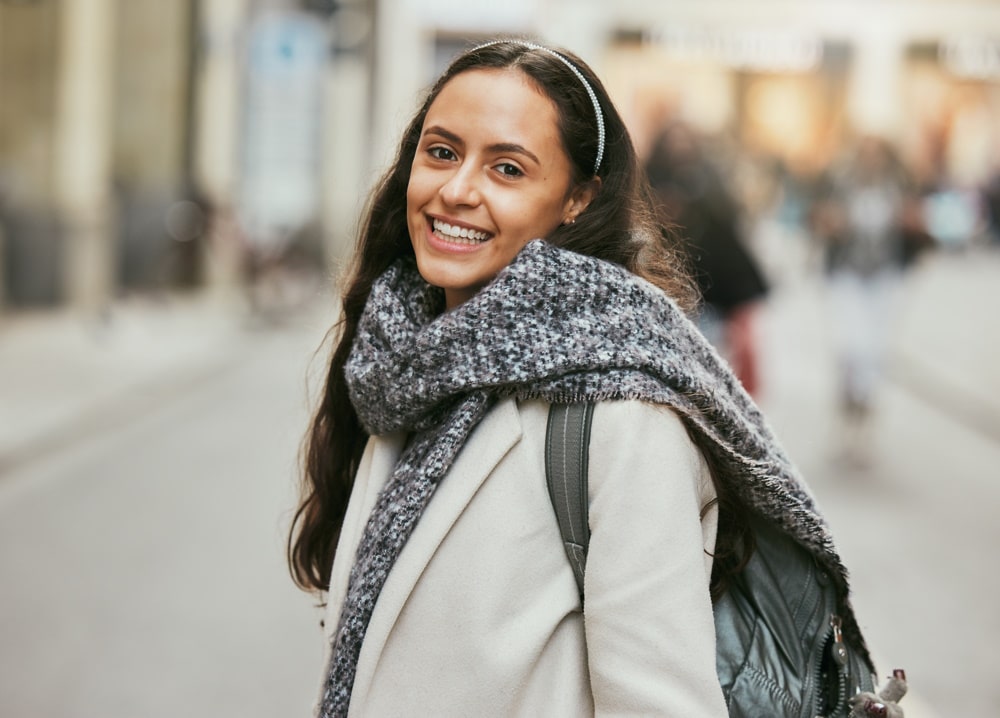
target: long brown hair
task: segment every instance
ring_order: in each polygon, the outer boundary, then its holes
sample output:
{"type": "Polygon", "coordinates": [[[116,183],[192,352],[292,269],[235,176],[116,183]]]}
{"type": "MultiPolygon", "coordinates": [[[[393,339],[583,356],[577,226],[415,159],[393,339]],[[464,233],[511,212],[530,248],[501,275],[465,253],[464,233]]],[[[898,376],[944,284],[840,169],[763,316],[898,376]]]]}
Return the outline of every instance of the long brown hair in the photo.
{"type": "MultiPolygon", "coordinates": [[[[595,110],[585,87],[565,64],[549,53],[514,40],[478,47],[459,56],[436,82],[404,132],[395,160],[374,190],[364,214],[352,266],[343,287],[341,319],[335,329],[335,343],[322,396],[303,444],[303,474],[300,503],[289,534],[288,557],[293,580],[305,590],[328,590],[332,561],[352,486],[368,436],[348,398],[344,369],[372,283],[399,257],[414,256],[406,225],[406,192],[414,156],[428,109],[444,86],[454,77],[469,70],[492,68],[516,68],[527,75],[556,106],[563,148],[572,163],[574,185],[594,178],[599,138],[595,110]]],[[[568,51],[557,50],[581,72],[596,94],[605,121],[605,151],[596,173],[601,181],[598,193],[574,224],[562,225],[546,238],[550,243],[572,251],[614,262],[653,282],[685,308],[693,308],[697,295],[671,234],[658,225],[645,178],[624,123],[599,79],[585,63],[568,51]]]]}

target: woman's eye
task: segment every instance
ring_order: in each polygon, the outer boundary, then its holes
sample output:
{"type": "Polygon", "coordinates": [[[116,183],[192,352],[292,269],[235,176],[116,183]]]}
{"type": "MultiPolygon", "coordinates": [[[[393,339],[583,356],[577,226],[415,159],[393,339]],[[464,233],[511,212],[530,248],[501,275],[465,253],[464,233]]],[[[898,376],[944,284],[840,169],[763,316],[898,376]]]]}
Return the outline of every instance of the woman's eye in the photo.
{"type": "Polygon", "coordinates": [[[434,159],[443,160],[451,160],[455,158],[454,154],[450,149],[443,147],[433,147],[428,150],[428,152],[434,159]]]}
{"type": "Polygon", "coordinates": [[[507,163],[503,163],[497,166],[499,170],[504,176],[511,177],[517,177],[522,175],[523,173],[517,166],[507,163]]]}

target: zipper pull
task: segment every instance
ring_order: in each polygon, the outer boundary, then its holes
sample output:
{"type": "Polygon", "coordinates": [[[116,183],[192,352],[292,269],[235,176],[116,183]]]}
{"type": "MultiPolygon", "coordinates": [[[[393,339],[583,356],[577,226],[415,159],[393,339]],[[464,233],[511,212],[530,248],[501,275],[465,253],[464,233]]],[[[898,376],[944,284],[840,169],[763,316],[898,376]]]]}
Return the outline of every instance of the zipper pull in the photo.
{"type": "Polygon", "coordinates": [[[831,614],[830,622],[833,632],[833,641],[831,645],[831,655],[836,664],[842,668],[846,666],[848,661],[848,655],[846,647],[843,641],[842,630],[842,619],[836,614],[831,614]]]}

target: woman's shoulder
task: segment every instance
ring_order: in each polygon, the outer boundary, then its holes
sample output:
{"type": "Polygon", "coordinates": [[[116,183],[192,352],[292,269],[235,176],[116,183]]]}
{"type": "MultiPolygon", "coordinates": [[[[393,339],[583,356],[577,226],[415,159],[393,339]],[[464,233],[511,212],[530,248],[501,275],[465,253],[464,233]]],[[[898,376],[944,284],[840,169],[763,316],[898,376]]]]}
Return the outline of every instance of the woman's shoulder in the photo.
{"type": "MultiPolygon", "coordinates": [[[[587,489],[589,500],[588,520],[591,526],[611,527],[612,534],[624,529],[651,537],[660,536],[659,526],[686,524],[689,545],[713,550],[718,513],[709,509],[717,495],[711,473],[701,451],[689,435],[679,414],[671,407],[638,400],[598,401],[594,409],[588,450],[587,489]]],[[[523,441],[539,465],[543,464],[541,455],[550,404],[539,402],[519,402],[518,409],[522,414],[523,441]]],[[[711,572],[710,556],[706,562],[706,581],[711,572]]]]}
{"type": "MultiPolygon", "coordinates": [[[[672,407],[639,400],[608,400],[596,402],[592,420],[589,448],[589,476],[592,484],[601,484],[607,477],[626,476],[637,485],[646,482],[662,483],[663,477],[687,477],[688,481],[681,482],[694,486],[697,493],[709,500],[714,494],[710,472],[701,452],[690,436],[679,414],[672,407]]],[[[517,402],[517,409],[520,414],[523,434],[537,436],[539,445],[545,436],[550,403],[533,400],[517,402]]]]}
{"type": "MultiPolygon", "coordinates": [[[[638,431],[648,431],[659,435],[663,432],[678,440],[687,438],[687,433],[677,412],[670,406],[637,399],[625,399],[623,400],[604,400],[595,402],[592,426],[592,438],[594,431],[599,430],[603,433],[634,433],[638,431]]],[[[543,425],[547,422],[550,403],[539,399],[515,401],[523,425],[527,426],[539,424],[543,425]]]]}
{"type": "MultiPolygon", "coordinates": [[[[673,460],[684,456],[689,462],[700,463],[700,454],[691,439],[679,415],[672,407],[636,399],[599,401],[595,403],[590,434],[590,451],[591,459],[607,454],[615,454],[623,451],[640,455],[648,455],[653,461],[668,454],[673,460]]],[[[516,401],[523,433],[545,437],[550,403],[542,400],[516,401]]]]}
{"type": "Polygon", "coordinates": [[[635,399],[623,400],[603,401],[596,403],[594,413],[594,423],[608,426],[609,430],[617,426],[624,430],[646,427],[654,431],[683,431],[683,426],[677,413],[672,406],[635,399]]]}

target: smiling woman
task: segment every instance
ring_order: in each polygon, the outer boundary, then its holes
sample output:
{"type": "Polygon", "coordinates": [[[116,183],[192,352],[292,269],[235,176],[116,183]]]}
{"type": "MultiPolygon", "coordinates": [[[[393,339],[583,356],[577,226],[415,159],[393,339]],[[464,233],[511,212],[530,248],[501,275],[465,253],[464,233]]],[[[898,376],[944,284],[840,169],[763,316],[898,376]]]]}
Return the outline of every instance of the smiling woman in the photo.
{"type": "Polygon", "coordinates": [[[420,273],[430,284],[443,288],[446,306],[449,310],[471,297],[509,263],[530,240],[548,237],[559,225],[572,223],[595,196],[601,182],[596,177],[577,183],[560,138],[557,107],[528,76],[516,69],[490,69],[466,71],[445,86],[429,108],[413,162],[407,192],[407,226],[420,273]]]}
{"type": "MultiPolygon", "coordinates": [[[[735,681],[717,667],[713,601],[723,601],[753,552],[750,515],[792,538],[834,577],[838,624],[847,640],[861,646],[842,567],[812,499],[741,385],[687,319],[692,284],[675,259],[671,234],[657,224],[629,135],[601,83],[588,66],[570,53],[512,39],[476,47],[459,56],[431,89],[403,136],[395,162],[371,196],[346,287],[325,389],[306,438],[302,498],[288,543],[292,572],[300,586],[326,594],[327,661],[316,711],[318,716],[583,716],[597,714],[727,716],[735,681]],[[586,580],[578,587],[547,492],[547,429],[553,404],[593,403],[586,580]]],[[[825,710],[767,680],[745,682],[758,715],[826,715],[825,710]]]]}

